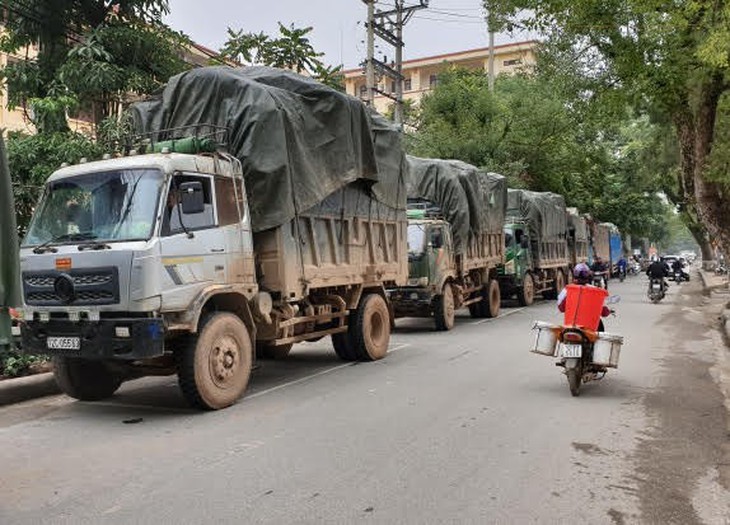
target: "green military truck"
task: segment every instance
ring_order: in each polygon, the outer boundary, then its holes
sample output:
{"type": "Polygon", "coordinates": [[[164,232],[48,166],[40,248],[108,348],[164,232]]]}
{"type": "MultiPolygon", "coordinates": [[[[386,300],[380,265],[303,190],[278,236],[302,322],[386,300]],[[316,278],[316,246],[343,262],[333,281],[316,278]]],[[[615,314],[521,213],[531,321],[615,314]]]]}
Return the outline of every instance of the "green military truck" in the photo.
{"type": "Polygon", "coordinates": [[[504,265],[499,268],[499,281],[502,297],[508,298],[516,296],[521,306],[528,306],[533,303],[536,294],[540,293],[546,298],[556,298],[567,282],[570,274],[570,258],[568,246],[568,228],[565,202],[563,196],[552,193],[513,189],[509,189],[508,193],[506,218],[504,228],[506,249],[504,265]]]}
{"type": "Polygon", "coordinates": [[[495,317],[499,314],[501,298],[496,269],[504,260],[503,226],[506,202],[506,179],[500,175],[484,172],[466,163],[452,160],[424,159],[408,156],[408,252],[409,274],[407,285],[388,290],[395,317],[433,317],[437,330],[450,330],[454,325],[456,309],[468,307],[472,317],[495,317]]]}

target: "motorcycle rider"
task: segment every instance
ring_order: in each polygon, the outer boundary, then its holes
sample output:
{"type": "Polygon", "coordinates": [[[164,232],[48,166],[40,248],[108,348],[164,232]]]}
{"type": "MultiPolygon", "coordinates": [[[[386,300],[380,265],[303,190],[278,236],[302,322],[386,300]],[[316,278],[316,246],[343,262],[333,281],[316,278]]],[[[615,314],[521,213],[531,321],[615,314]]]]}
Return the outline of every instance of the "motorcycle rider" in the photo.
{"type": "Polygon", "coordinates": [[[668,285],[665,280],[669,273],[667,266],[664,262],[658,259],[654,259],[647,269],[646,273],[650,279],[650,286],[652,281],[656,280],[660,282],[662,287],[662,292],[665,292],[668,287],[668,285]]]}
{"type": "Polygon", "coordinates": [[[683,276],[683,265],[682,261],[678,258],[673,261],[672,266],[672,270],[674,274],[676,283],[681,283],[683,276]]]}
{"type": "Polygon", "coordinates": [[[590,267],[590,271],[594,274],[601,274],[602,276],[605,289],[608,289],[608,278],[607,271],[608,269],[606,263],[605,264],[600,256],[596,256],[593,263],[590,267]]]}
{"type": "Polygon", "coordinates": [[[624,278],[626,277],[627,273],[627,266],[628,264],[626,258],[622,255],[618,261],[617,264],[619,275],[624,278]]]}
{"type": "MultiPolygon", "coordinates": [[[[592,286],[593,273],[586,263],[581,262],[574,267],[573,274],[573,283],[582,286],[592,286]]],[[[564,313],[566,308],[567,288],[564,288],[560,293],[557,300],[558,304],[558,310],[562,313],[564,313]]],[[[602,309],[601,317],[606,317],[611,314],[611,309],[604,305],[602,309]]],[[[602,320],[600,320],[597,331],[600,332],[605,332],[602,320]]]]}

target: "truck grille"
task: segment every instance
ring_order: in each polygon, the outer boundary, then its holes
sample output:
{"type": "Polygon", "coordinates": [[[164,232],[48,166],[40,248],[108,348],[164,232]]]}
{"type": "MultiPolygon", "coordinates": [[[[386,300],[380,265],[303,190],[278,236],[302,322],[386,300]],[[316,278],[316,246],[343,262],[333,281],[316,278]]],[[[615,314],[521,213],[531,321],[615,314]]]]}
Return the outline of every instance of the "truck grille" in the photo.
{"type": "Polygon", "coordinates": [[[118,270],[114,267],[71,270],[66,272],[52,271],[23,273],[23,286],[26,303],[31,306],[75,306],[115,304],[119,302],[119,289],[118,270]],[[59,296],[56,289],[57,278],[66,275],[73,284],[73,295],[71,299],[59,296]]]}

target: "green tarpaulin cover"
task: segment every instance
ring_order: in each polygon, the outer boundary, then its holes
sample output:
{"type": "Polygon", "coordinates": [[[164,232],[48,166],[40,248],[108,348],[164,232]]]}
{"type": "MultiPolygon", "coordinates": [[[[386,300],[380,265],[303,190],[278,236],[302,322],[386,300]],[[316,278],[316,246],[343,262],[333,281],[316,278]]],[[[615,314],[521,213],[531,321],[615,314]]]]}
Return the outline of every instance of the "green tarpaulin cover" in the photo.
{"type": "MultiPolygon", "coordinates": [[[[367,181],[374,198],[392,208],[405,209],[403,169],[404,161],[400,133],[384,119],[367,109],[359,100],[295,73],[266,67],[233,68],[221,66],[195,69],[171,78],[159,97],[134,105],[132,109],[138,131],[147,133],[202,124],[225,126],[229,131],[228,151],[241,161],[250,204],[253,231],[261,231],[281,225],[320,203],[331,194],[356,180],[367,181]]],[[[176,138],[169,133],[158,133],[157,140],[176,138]]]]}
{"type": "Polygon", "coordinates": [[[455,253],[465,253],[470,235],[481,233],[501,233],[503,229],[507,194],[506,177],[492,173],[487,173],[467,163],[456,160],[426,159],[411,156],[407,156],[408,174],[408,198],[425,200],[437,205],[444,217],[451,224],[455,253]]]}

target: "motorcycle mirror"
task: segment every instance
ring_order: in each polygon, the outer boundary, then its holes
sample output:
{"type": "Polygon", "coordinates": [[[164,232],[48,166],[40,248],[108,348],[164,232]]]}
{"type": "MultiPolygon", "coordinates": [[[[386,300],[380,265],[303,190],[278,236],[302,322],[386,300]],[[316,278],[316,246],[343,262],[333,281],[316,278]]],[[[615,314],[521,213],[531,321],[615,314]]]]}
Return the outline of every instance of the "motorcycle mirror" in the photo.
{"type": "Polygon", "coordinates": [[[617,295],[612,295],[614,296],[610,296],[606,301],[607,304],[616,304],[620,302],[621,301],[621,297],[617,295]]]}

